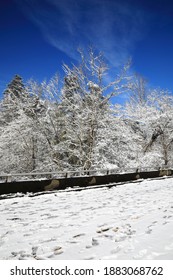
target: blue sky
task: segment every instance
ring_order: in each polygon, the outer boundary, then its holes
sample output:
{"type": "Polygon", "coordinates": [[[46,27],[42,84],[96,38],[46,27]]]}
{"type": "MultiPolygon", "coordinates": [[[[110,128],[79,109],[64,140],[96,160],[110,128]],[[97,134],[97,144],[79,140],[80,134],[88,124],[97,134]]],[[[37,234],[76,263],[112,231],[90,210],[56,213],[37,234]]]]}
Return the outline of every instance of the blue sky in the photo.
{"type": "Polygon", "coordinates": [[[46,78],[48,79],[57,72],[62,72],[61,67],[63,62],[67,63],[74,62],[78,59],[77,52],[77,47],[87,48],[87,46],[92,45],[103,52],[111,68],[114,69],[122,64],[130,57],[132,57],[132,69],[145,77],[153,87],[159,87],[173,90],[173,1],[162,0],[64,0],[0,0],[0,93],[4,90],[5,86],[9,83],[15,74],[20,74],[26,81],[30,78],[40,81],[46,78]]]}

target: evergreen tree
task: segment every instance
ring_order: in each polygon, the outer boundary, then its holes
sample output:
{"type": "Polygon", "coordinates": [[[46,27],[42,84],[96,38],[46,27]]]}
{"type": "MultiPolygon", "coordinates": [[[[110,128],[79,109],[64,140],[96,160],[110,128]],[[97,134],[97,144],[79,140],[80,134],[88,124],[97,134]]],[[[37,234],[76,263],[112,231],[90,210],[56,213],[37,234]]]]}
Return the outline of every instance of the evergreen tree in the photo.
{"type": "Polygon", "coordinates": [[[25,91],[25,86],[24,86],[22,78],[18,75],[15,75],[15,76],[9,84],[3,93],[3,98],[1,104],[1,112],[2,116],[1,119],[1,123],[9,124],[11,121],[18,117],[20,113],[19,112],[21,107],[21,103],[24,97],[25,91]]]}
{"type": "Polygon", "coordinates": [[[24,87],[23,81],[21,76],[17,75],[15,75],[11,82],[8,85],[6,89],[3,94],[4,94],[4,99],[7,99],[8,101],[12,99],[13,101],[16,98],[20,98],[24,92],[25,88],[24,87]]]}

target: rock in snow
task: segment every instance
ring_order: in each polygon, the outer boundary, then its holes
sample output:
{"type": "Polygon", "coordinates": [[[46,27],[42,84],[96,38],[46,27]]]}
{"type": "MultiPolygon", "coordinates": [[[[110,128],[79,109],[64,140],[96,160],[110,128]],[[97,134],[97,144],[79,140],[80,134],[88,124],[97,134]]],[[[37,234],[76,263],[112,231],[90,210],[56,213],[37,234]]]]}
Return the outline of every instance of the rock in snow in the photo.
{"type": "Polygon", "coordinates": [[[38,260],[41,259],[64,259],[68,260],[81,259],[173,259],[173,178],[167,178],[159,180],[145,180],[141,182],[120,185],[110,188],[105,187],[98,189],[90,189],[77,192],[66,191],[47,194],[34,197],[25,196],[1,200],[0,205],[1,218],[0,223],[0,259],[17,259],[21,260],[32,259],[38,260]]]}

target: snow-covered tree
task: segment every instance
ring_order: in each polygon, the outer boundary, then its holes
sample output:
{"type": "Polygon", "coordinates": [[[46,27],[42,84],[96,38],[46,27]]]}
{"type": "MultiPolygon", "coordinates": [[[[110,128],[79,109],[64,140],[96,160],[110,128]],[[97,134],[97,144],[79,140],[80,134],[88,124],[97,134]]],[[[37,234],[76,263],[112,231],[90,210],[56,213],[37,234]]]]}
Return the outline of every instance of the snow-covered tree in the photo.
{"type": "MultiPolygon", "coordinates": [[[[65,64],[63,67],[66,75],[63,89],[62,90],[62,104],[61,102],[62,109],[65,113],[64,118],[64,123],[65,131],[64,136],[65,150],[64,152],[68,161],[69,166],[86,169],[102,167],[106,165],[109,161],[108,154],[112,154],[111,148],[108,144],[109,140],[107,136],[112,131],[111,120],[113,117],[113,113],[110,107],[110,98],[122,92],[123,87],[127,86],[126,78],[128,65],[126,65],[121,73],[116,78],[113,82],[106,84],[107,67],[104,62],[102,54],[95,54],[91,48],[89,53],[89,57],[84,56],[83,52],[80,53],[82,62],[79,66],[74,66],[71,68],[65,64]],[[105,147],[103,150],[103,144],[105,147]]],[[[111,160],[115,165],[116,158],[111,160]]]]}
{"type": "Polygon", "coordinates": [[[129,85],[130,95],[130,102],[133,104],[139,104],[143,105],[147,102],[147,98],[149,94],[149,87],[146,79],[140,75],[136,73],[135,73],[131,82],[129,85]]]}
{"type": "Polygon", "coordinates": [[[0,127],[1,131],[0,144],[1,171],[6,172],[22,172],[41,171],[46,169],[49,160],[48,145],[46,140],[42,133],[40,133],[41,129],[41,125],[40,121],[45,114],[47,110],[45,103],[47,103],[42,96],[42,87],[35,82],[30,82],[21,88],[19,84],[19,91],[17,91],[17,83],[15,83],[15,92],[12,87],[5,92],[3,100],[1,102],[0,112],[1,118],[0,127]]]}
{"type": "Polygon", "coordinates": [[[79,169],[85,172],[90,169],[111,168],[121,171],[128,171],[131,167],[136,168],[168,166],[173,165],[173,95],[161,90],[151,90],[144,79],[137,74],[133,80],[128,74],[129,64],[125,65],[111,82],[108,68],[105,63],[102,55],[90,49],[88,56],[80,51],[81,61],[78,65],[69,66],[64,63],[63,68],[65,75],[61,86],[57,75],[48,81],[39,82],[31,81],[24,84],[21,77],[16,75],[5,91],[0,104],[0,167],[2,172],[22,172],[75,170],[79,169]],[[111,98],[118,95],[127,90],[131,93],[129,101],[125,106],[111,103],[111,98]]]}
{"type": "Polygon", "coordinates": [[[132,127],[136,126],[136,132],[140,139],[140,149],[141,151],[139,155],[140,163],[140,167],[147,166],[156,167],[165,166],[169,165],[173,163],[172,153],[173,145],[173,99],[172,95],[164,91],[154,90],[148,96],[146,104],[133,104],[131,103],[127,105],[126,109],[126,113],[131,122],[132,127]]]}
{"type": "Polygon", "coordinates": [[[10,100],[16,97],[19,98],[21,97],[24,91],[24,86],[22,77],[18,75],[15,75],[11,82],[8,85],[3,94],[4,95],[4,99],[6,99],[10,100]]]}
{"type": "Polygon", "coordinates": [[[18,111],[19,107],[18,107],[22,101],[23,96],[25,93],[25,88],[22,77],[18,75],[15,75],[15,76],[9,84],[3,93],[3,98],[1,102],[1,115],[2,113],[1,121],[7,124],[10,122],[14,119],[18,117],[18,111]]]}

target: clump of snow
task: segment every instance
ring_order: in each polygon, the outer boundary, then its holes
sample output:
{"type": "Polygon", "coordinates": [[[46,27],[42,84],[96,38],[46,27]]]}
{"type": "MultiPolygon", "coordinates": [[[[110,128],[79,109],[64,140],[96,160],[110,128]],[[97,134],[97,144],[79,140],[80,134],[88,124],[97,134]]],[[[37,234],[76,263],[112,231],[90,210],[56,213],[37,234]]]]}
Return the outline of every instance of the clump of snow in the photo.
{"type": "Polygon", "coordinates": [[[173,178],[166,178],[159,180],[144,180],[141,182],[119,185],[112,187],[105,187],[98,189],[91,189],[79,191],[71,191],[55,192],[43,195],[32,197],[28,195],[1,200],[0,209],[1,213],[0,228],[0,259],[51,259],[49,260],[67,259],[173,259],[173,236],[172,232],[173,224],[173,178]]]}

